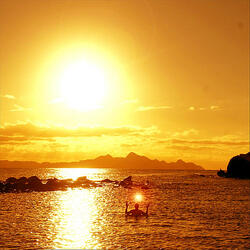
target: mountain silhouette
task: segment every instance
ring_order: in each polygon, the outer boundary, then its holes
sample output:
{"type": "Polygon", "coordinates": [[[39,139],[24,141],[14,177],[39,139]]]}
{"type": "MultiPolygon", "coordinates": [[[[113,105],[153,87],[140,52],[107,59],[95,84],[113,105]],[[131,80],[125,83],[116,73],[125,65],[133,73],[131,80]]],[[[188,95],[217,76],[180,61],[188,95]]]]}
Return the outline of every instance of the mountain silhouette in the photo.
{"type": "Polygon", "coordinates": [[[204,170],[204,168],[191,162],[185,162],[180,159],[175,162],[168,163],[164,161],[160,161],[156,159],[152,160],[145,156],[139,155],[131,151],[126,157],[113,157],[109,154],[102,156],[100,156],[94,159],[83,160],[76,162],[46,162],[40,163],[33,161],[14,161],[0,160],[0,168],[46,168],[75,167],[101,168],[112,168],[133,169],[162,169],[185,170],[204,170]]]}

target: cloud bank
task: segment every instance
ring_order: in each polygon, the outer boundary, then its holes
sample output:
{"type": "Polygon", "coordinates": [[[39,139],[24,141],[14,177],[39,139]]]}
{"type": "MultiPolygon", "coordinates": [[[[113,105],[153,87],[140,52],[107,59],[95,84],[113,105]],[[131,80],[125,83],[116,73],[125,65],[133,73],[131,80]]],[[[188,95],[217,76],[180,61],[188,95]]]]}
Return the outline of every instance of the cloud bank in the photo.
{"type": "Polygon", "coordinates": [[[40,138],[75,137],[89,137],[112,136],[116,136],[129,135],[131,136],[146,135],[144,136],[156,134],[159,132],[157,127],[152,126],[152,127],[143,128],[138,126],[132,126],[108,127],[96,126],[94,127],[82,126],[74,128],[66,128],[58,126],[50,126],[40,125],[33,123],[30,122],[26,123],[9,124],[0,128],[0,135],[3,136],[8,136],[8,137],[4,137],[5,139],[10,137],[11,136],[14,138],[23,138],[23,137],[28,139],[33,138],[40,138]]]}

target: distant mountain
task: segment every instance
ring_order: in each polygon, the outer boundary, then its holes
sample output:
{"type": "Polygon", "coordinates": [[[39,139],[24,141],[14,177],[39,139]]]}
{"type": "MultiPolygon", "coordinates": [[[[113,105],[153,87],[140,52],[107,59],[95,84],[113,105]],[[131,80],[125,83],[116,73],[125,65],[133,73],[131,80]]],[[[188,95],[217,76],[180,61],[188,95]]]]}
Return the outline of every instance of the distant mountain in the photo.
{"type": "Polygon", "coordinates": [[[72,167],[107,168],[113,168],[136,169],[162,169],[185,170],[204,170],[204,168],[191,162],[184,162],[183,160],[179,160],[175,162],[168,163],[164,161],[160,161],[156,159],[152,160],[144,156],[137,155],[136,153],[130,152],[125,158],[121,157],[113,157],[110,155],[100,156],[94,159],[84,160],[77,162],[58,162],[54,163],[48,162],[39,163],[34,161],[14,161],[0,160],[0,168],[53,168],[68,167],[68,168],[72,167]]]}

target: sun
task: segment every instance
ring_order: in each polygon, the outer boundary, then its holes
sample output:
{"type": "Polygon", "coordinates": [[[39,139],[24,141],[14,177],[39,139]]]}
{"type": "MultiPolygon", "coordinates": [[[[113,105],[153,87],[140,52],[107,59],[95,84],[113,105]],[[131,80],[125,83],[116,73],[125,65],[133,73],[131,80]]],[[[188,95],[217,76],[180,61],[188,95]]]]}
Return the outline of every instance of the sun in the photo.
{"type": "Polygon", "coordinates": [[[107,86],[105,74],[101,67],[98,67],[98,65],[86,60],[79,60],[66,66],[63,71],[60,77],[59,83],[60,87],[60,97],[63,102],[70,108],[82,111],[88,111],[97,109],[102,108],[103,103],[106,95],[107,90],[107,86]]]}

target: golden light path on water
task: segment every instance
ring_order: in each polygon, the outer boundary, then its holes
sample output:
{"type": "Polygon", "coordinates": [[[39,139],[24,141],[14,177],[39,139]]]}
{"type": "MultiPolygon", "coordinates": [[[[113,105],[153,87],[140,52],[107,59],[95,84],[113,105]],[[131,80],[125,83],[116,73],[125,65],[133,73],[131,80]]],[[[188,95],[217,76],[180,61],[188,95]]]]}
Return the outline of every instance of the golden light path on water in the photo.
{"type": "Polygon", "coordinates": [[[95,220],[97,211],[95,208],[95,200],[94,193],[89,191],[88,189],[84,189],[80,190],[74,190],[63,193],[60,197],[60,201],[58,204],[56,215],[53,219],[53,222],[56,227],[55,229],[57,233],[54,241],[55,247],[61,247],[70,249],[77,248],[93,248],[97,246],[97,242],[93,239],[91,234],[92,222],[95,220]]]}
{"type": "MultiPolygon", "coordinates": [[[[97,241],[92,233],[97,225],[94,223],[98,218],[98,214],[102,209],[98,203],[98,197],[100,197],[99,189],[95,188],[90,189],[70,189],[67,191],[60,192],[57,203],[59,205],[55,209],[54,215],[51,222],[55,225],[54,231],[55,229],[54,247],[57,248],[76,249],[80,248],[85,249],[96,249],[99,245],[97,241]]],[[[89,177],[94,175],[103,170],[97,169],[78,169],[59,169],[60,173],[57,174],[65,178],[69,178],[76,179],[81,176],[85,176],[89,177]]]]}
{"type": "Polygon", "coordinates": [[[108,170],[104,169],[90,168],[60,168],[62,169],[58,169],[57,175],[61,177],[59,178],[66,179],[71,179],[75,180],[79,177],[85,176],[89,179],[98,179],[98,173],[104,173],[108,170]]]}

